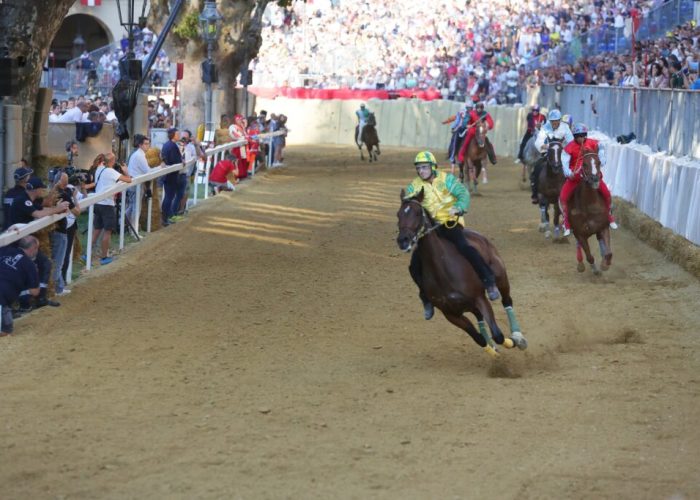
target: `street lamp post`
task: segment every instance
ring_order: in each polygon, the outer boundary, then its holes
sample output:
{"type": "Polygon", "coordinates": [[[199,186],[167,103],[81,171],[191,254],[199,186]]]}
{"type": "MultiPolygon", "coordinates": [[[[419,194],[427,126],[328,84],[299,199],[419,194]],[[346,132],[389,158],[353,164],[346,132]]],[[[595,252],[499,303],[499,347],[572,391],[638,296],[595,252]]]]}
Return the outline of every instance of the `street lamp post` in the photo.
{"type": "Polygon", "coordinates": [[[205,141],[209,141],[213,140],[213,128],[212,107],[212,84],[217,82],[218,78],[216,68],[212,60],[212,52],[214,44],[218,39],[223,18],[217,9],[215,0],[206,0],[203,10],[199,17],[199,20],[202,38],[207,45],[207,59],[202,64],[202,79],[206,86],[205,121],[205,141]]]}

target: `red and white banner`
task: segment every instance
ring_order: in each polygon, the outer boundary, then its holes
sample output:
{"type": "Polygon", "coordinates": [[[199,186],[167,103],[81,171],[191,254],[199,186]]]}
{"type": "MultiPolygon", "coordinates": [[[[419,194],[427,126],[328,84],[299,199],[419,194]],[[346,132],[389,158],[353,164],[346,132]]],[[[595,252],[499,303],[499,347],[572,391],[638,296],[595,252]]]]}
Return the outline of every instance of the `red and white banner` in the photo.
{"type": "Polygon", "coordinates": [[[100,6],[101,4],[101,0],[80,0],[81,5],[91,7],[96,6],[100,6]]]}

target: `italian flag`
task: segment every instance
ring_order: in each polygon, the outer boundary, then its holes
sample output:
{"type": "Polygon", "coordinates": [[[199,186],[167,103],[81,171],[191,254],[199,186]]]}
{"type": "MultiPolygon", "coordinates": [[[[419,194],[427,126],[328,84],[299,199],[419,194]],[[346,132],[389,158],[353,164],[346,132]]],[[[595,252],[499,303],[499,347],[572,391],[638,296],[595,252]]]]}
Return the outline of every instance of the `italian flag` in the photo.
{"type": "Polygon", "coordinates": [[[91,7],[96,6],[100,6],[101,4],[101,0],[80,0],[81,5],[91,7]]]}

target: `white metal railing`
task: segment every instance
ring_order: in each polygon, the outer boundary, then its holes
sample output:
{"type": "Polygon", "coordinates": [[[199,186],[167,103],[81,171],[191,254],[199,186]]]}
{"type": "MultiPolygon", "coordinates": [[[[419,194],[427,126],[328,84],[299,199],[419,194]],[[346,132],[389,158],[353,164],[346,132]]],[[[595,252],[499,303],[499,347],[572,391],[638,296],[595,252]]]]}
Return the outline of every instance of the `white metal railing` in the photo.
{"type": "MultiPolygon", "coordinates": [[[[224,158],[225,151],[234,147],[239,147],[247,144],[247,140],[239,140],[220,145],[205,151],[206,158],[203,162],[199,160],[190,160],[190,162],[163,167],[153,167],[149,173],[133,178],[131,183],[118,182],[114,186],[99,194],[93,194],[80,201],[81,211],[88,210],[88,232],[87,236],[86,269],[91,270],[94,205],[119,193],[123,193],[130,188],[136,188],[135,205],[133,220],[133,227],[137,234],[139,230],[139,220],[141,208],[141,190],[143,184],[171,173],[180,171],[197,161],[198,165],[195,177],[194,195],[192,203],[197,205],[197,178],[201,167],[204,174],[205,200],[209,194],[209,177],[211,169],[219,161],[224,158]]],[[[67,213],[46,216],[26,224],[16,224],[0,235],[0,247],[8,245],[24,237],[32,234],[61,220],[66,217],[67,213]]],[[[119,225],[119,250],[123,249],[126,223],[126,196],[122,195],[120,201],[121,205],[119,225]]],[[[273,151],[272,142],[274,137],[282,135],[287,131],[276,131],[278,132],[260,134],[257,136],[261,144],[265,141],[270,145],[270,153],[273,151]]],[[[152,197],[148,199],[148,212],[146,232],[151,232],[152,197]]],[[[268,154],[267,163],[268,168],[272,168],[271,154],[268,154]]],[[[69,260],[69,269],[72,268],[72,251],[69,260]]],[[[66,280],[70,283],[70,271],[66,280]]],[[[253,165],[253,175],[256,170],[253,165]]]]}

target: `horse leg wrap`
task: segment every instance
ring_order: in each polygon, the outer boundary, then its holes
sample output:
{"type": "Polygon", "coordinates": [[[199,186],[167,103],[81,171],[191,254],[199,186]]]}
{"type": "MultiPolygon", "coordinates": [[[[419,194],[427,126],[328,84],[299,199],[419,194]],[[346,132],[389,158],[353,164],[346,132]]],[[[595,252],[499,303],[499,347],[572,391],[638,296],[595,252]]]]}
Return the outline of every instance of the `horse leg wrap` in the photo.
{"type": "Polygon", "coordinates": [[[483,321],[478,321],[479,332],[486,342],[488,347],[489,345],[493,347],[494,343],[492,339],[487,330],[485,322],[482,320],[483,321]]]}
{"type": "Polygon", "coordinates": [[[509,321],[511,333],[516,332],[520,332],[521,328],[517,320],[512,306],[505,307],[505,310],[509,321]]]}

